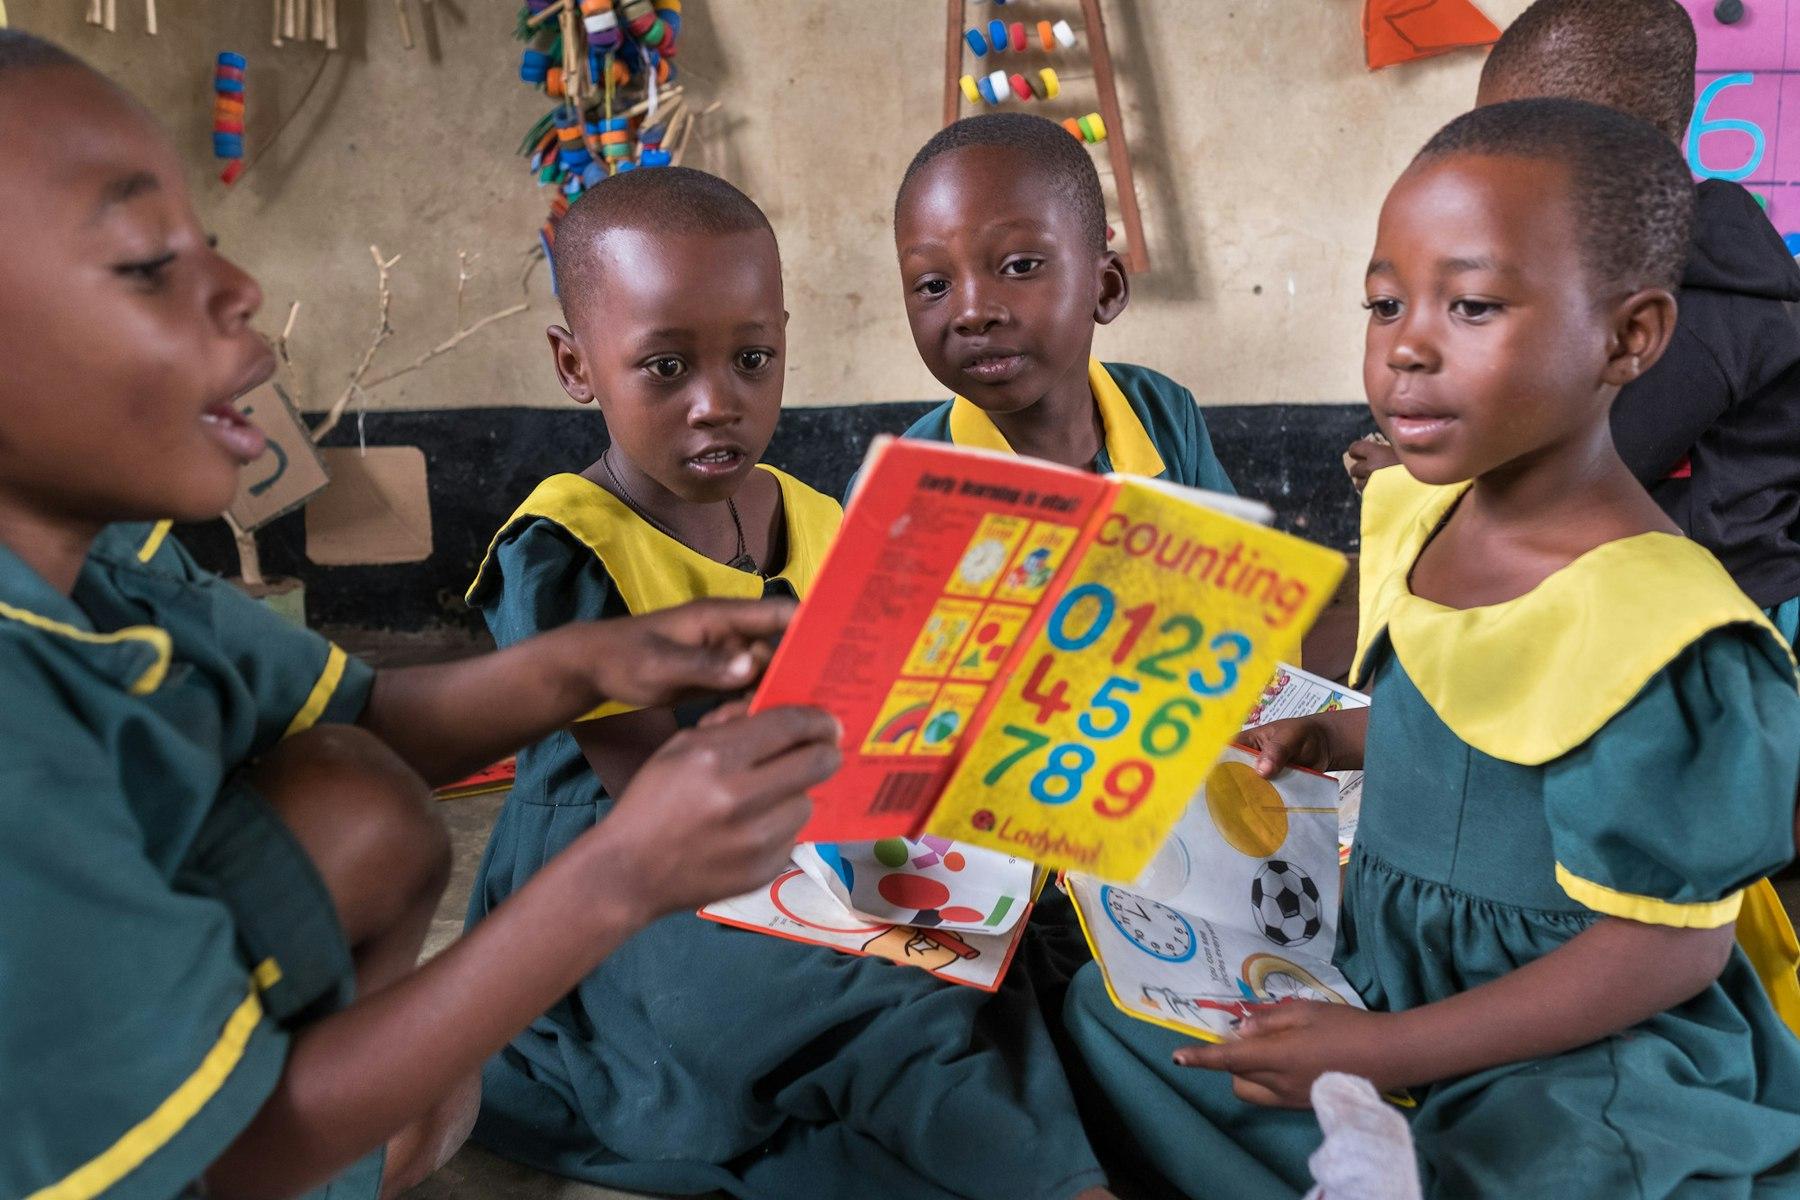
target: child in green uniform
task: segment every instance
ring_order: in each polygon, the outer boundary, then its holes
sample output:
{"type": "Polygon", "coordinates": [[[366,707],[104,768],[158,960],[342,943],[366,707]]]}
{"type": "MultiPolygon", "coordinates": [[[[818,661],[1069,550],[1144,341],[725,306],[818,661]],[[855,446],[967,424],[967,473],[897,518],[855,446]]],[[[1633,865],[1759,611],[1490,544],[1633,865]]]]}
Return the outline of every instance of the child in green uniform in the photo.
{"type": "MultiPolygon", "coordinates": [[[[580,983],[487,1066],[477,1140],[515,1160],[607,1185],[683,1195],[716,1189],[769,1200],[889,1197],[1064,1200],[1102,1183],[1036,999],[1030,962],[1021,954],[998,995],[944,983],[923,971],[722,926],[686,912],[661,919],[580,983]]],[[[577,619],[650,612],[697,597],[806,593],[842,515],[836,502],[759,463],[777,422],[787,365],[779,252],[767,218],[735,187],[699,171],[660,167],[612,177],[583,195],[559,223],[554,262],[568,327],[549,330],[558,377],[571,398],[600,405],[611,444],[585,471],[546,479],[501,528],[468,595],[502,646],[577,619]]],[[[506,912],[506,900],[568,843],[618,819],[614,800],[682,721],[677,711],[612,705],[521,754],[517,782],[482,861],[468,917],[476,930],[506,912]]]]}
{"type": "MultiPolygon", "coordinates": [[[[1751,191],[1726,179],[1705,179],[1697,187],[1693,233],[1677,296],[1680,312],[1676,334],[1659,364],[1620,392],[1610,416],[1614,442],[1623,461],[1673,521],[1715,556],[1792,643],[1800,644],[1800,392],[1800,266],[1751,191]]],[[[1694,101],[1696,34],[1690,13],[1676,0],[1537,0],[1509,26],[1484,63],[1477,105],[1538,96],[1558,96],[1601,104],[1655,124],[1677,147],[1686,143],[1694,101]]],[[[1392,450],[1363,441],[1349,450],[1353,480],[1394,461],[1392,450]]]]}
{"type": "Polygon", "coordinates": [[[1372,709],[1276,723],[1254,733],[1261,767],[1366,768],[1362,820],[1346,882],[1336,960],[1370,1010],[1296,1000],[1246,1018],[1233,1041],[1199,1047],[1118,1014],[1094,977],[1077,979],[1065,1020],[1146,1156],[1186,1195],[1240,1199],[1296,1195],[1319,1127],[1300,1107],[1322,1071],[1349,1071],[1385,1088],[1405,1088],[1429,1196],[1764,1196],[1800,1191],[1800,1047],[1732,931],[1741,910],[1768,900],[1764,875],[1790,858],[1800,724],[1793,660],[1776,632],[1706,550],[1681,537],[1613,450],[1607,415],[1616,391],[1651,368],[1670,342],[1694,196],[1681,156],[1651,125],[1581,101],[1534,99],[1483,107],[1441,130],[1388,195],[1369,272],[1365,384],[1375,419],[1407,469],[1377,472],[1365,493],[1359,681],[1375,691],[1372,709]]]}
{"type": "Polygon", "coordinates": [[[613,821],[564,855],[487,927],[414,970],[450,858],[425,782],[455,779],[608,699],[653,704],[699,687],[742,688],[787,618],[782,605],[709,605],[641,620],[570,628],[507,652],[435,668],[376,672],[197,568],[153,518],[216,519],[264,442],[233,401],[271,375],[273,356],[249,324],[262,299],[254,281],[212,249],[192,211],[175,151],[142,108],[67,54],[26,34],[0,33],[0,558],[0,1195],[48,1199],[291,1196],[322,1185],[342,1199],[398,1194],[444,1158],[468,1129],[478,1065],[634,930],[664,913],[749,887],[783,861],[808,808],[802,792],[833,769],[835,726],[824,714],[791,708],[774,722],[724,718],[648,766],[613,821]]]}
{"type": "Polygon", "coordinates": [[[1102,473],[1119,471],[1227,493],[1234,489],[1213,450],[1204,419],[1190,391],[1152,370],[1128,364],[1102,364],[1090,357],[1095,328],[1118,319],[1129,299],[1129,281],[1119,256],[1107,248],[1103,192],[1087,149],[1054,122],[1032,115],[993,112],[959,120],[932,137],[910,163],[896,197],[895,234],[909,323],[916,347],[935,378],[956,394],[913,425],[904,436],[1032,456],[1102,473]]]}

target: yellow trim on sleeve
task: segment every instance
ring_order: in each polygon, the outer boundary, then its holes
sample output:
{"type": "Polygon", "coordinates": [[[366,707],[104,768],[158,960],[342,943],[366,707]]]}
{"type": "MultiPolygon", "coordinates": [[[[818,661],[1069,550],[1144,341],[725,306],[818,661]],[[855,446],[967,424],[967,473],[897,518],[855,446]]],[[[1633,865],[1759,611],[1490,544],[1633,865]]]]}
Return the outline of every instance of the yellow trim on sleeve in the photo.
{"type": "Polygon", "coordinates": [[[1708,929],[1731,923],[1737,919],[1744,902],[1744,890],[1738,891],[1712,902],[1678,903],[1616,890],[1575,875],[1559,862],[1555,866],[1556,881],[1570,897],[1595,912],[1649,924],[1681,928],[1708,929]]]}
{"type": "Polygon", "coordinates": [[[172,520],[163,520],[156,524],[144,543],[137,552],[137,557],[140,562],[148,563],[160,549],[170,532],[173,524],[172,520]]]}
{"type": "Polygon", "coordinates": [[[271,956],[266,958],[255,967],[251,974],[257,990],[265,992],[278,985],[284,975],[275,957],[271,956]]]}
{"type": "Polygon", "coordinates": [[[97,633],[45,617],[37,613],[0,602],[0,616],[39,630],[91,645],[116,645],[134,641],[145,643],[155,651],[155,660],[130,683],[128,690],[134,695],[145,695],[156,690],[166,676],[172,653],[172,642],[166,630],[153,626],[132,626],[108,633],[97,633]]]}
{"type": "Polygon", "coordinates": [[[228,1018],[220,1036],[196,1069],[150,1114],[101,1153],[59,1181],[29,1195],[25,1200],[89,1200],[110,1188],[160,1150],[184,1128],[218,1092],[239,1062],[263,1012],[258,992],[254,987],[228,1018]]]}
{"type": "MultiPolygon", "coordinates": [[[[1101,417],[1108,456],[1116,473],[1154,478],[1166,470],[1165,464],[1143,424],[1117,384],[1099,360],[1091,358],[1087,369],[1090,389],[1101,417]]],[[[976,405],[959,395],[953,398],[949,419],[949,430],[952,443],[959,446],[1011,454],[1013,449],[990,417],[976,405]]]]}
{"type": "Polygon", "coordinates": [[[283,739],[302,733],[314,726],[323,714],[341,681],[347,664],[347,654],[339,647],[331,644],[324,668],[306,700],[282,735],[283,739]]]}

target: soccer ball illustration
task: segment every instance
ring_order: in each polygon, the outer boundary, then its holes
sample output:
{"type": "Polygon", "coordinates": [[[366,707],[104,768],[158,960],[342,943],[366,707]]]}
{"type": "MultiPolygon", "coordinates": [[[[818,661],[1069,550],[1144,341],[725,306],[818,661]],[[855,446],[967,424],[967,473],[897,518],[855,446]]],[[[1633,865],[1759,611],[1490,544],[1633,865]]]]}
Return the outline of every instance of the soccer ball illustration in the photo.
{"type": "Polygon", "coordinates": [[[1317,935],[1321,928],[1320,897],[1315,884],[1299,867],[1280,859],[1270,859],[1256,872],[1250,888],[1251,905],[1258,928],[1271,942],[1286,947],[1302,945],[1317,935]]]}

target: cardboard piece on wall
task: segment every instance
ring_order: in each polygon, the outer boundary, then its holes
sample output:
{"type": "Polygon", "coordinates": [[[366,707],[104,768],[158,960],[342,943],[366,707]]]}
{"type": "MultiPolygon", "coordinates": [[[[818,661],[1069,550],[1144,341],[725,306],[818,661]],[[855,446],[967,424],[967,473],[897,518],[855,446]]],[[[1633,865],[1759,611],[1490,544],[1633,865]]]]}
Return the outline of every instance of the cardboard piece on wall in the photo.
{"type": "Polygon", "coordinates": [[[417,446],[326,449],[322,452],[332,483],[306,507],[307,558],[321,566],[378,565],[421,561],[432,555],[433,539],[424,454],[417,446]]]}
{"type": "Polygon", "coordinates": [[[330,480],[306,426],[279,387],[271,383],[254,389],[236,402],[237,410],[264,432],[269,444],[263,455],[241,469],[239,490],[226,512],[244,530],[253,530],[294,509],[325,488],[330,480]]]}
{"type": "Polygon", "coordinates": [[[1368,68],[1374,70],[1462,48],[1489,45],[1498,40],[1501,31],[1469,0],[1365,0],[1363,27],[1368,68]]]}

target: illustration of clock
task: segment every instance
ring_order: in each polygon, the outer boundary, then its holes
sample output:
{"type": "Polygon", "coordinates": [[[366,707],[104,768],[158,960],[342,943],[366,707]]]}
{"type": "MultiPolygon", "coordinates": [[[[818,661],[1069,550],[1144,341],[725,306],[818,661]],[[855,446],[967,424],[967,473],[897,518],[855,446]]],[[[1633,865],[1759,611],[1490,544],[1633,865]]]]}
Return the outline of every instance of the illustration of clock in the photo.
{"type": "Polygon", "coordinates": [[[1108,885],[1101,888],[1101,901],[1109,918],[1117,930],[1139,949],[1156,958],[1173,963],[1188,962],[1196,953],[1197,941],[1193,927],[1182,914],[1162,904],[1108,885]]]}
{"type": "Polygon", "coordinates": [[[1307,1000],[1345,1005],[1349,1003],[1342,995],[1326,985],[1304,968],[1276,955],[1265,953],[1249,955],[1243,966],[1242,983],[1250,998],[1257,1002],[1274,1003],[1290,999],[1307,1000]]]}
{"type": "Polygon", "coordinates": [[[967,550],[959,565],[957,573],[964,582],[975,587],[979,587],[995,576],[1005,564],[1008,552],[1006,543],[996,538],[986,538],[972,544],[967,550]]]}

